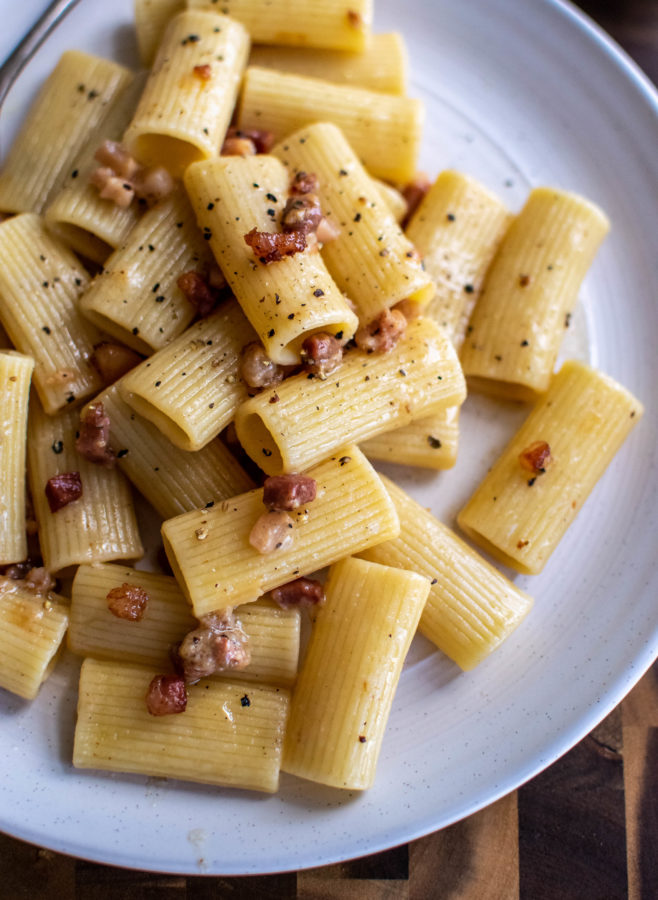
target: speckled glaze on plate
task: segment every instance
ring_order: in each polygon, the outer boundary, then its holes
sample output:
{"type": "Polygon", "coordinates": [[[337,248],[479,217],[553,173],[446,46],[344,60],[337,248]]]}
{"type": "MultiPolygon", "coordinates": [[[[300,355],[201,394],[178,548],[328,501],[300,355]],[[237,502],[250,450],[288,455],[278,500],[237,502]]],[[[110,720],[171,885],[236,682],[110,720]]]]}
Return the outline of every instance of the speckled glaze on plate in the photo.
{"type": "MultiPolygon", "coordinates": [[[[473,673],[464,674],[421,638],[416,638],[395,700],[374,789],[364,795],[341,793],[283,775],[281,793],[271,797],[162,780],[73,770],[70,763],[76,700],[77,661],[67,656],[32,705],[0,692],[0,830],[69,854],[124,866],[175,873],[262,873],[320,865],[380,850],[435,830],[471,813],[526,781],[573,745],[616,705],[658,654],[656,410],[658,310],[655,236],[658,128],[656,95],[648,82],[608,38],[572,8],[554,0],[424,0],[407,0],[402,17],[397,0],[377,0],[378,29],[402,28],[410,48],[413,92],[427,101],[427,123],[422,165],[431,175],[450,165],[475,175],[518,209],[530,185],[545,183],[579,191],[603,206],[614,225],[589,275],[562,354],[588,360],[624,383],[646,404],[647,413],[605,475],[541,576],[516,580],[537,598],[533,612],[507,643],[473,673]]],[[[449,524],[524,412],[472,396],[465,405],[459,462],[455,470],[437,475],[388,467],[386,471],[449,524]]],[[[64,49],[75,46],[130,62],[136,57],[129,28],[132,0],[83,0],[20,78],[0,119],[3,151],[40,79],[64,49]]],[[[27,0],[5,12],[0,50],[4,55],[46,0],[27,0]]]]}

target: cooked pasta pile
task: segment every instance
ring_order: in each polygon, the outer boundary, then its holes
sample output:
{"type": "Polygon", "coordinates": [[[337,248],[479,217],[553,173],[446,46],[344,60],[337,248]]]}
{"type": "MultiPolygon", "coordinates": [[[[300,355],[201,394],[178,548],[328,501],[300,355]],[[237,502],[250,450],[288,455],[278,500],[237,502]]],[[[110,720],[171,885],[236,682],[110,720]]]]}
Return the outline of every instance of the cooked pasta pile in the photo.
{"type": "Polygon", "coordinates": [[[137,40],[146,74],[71,49],[44,83],[0,172],[0,480],[0,612],[5,650],[0,661],[0,688],[34,699],[65,641],[82,662],[73,765],[273,792],[281,770],[339,788],[359,790],[372,786],[388,716],[410,643],[418,629],[463,670],[471,670],[503,643],[530,611],[532,599],[460,536],[374,469],[371,459],[441,470],[457,463],[460,410],[470,390],[529,405],[529,416],[456,518],[463,533],[506,566],[525,574],[538,574],[642,412],[642,405],[613,379],[574,360],[553,371],[581,283],[610,225],[596,204],[559,188],[536,187],[516,214],[469,174],[443,170],[433,181],[417,171],[423,103],[406,95],[406,50],[400,34],[372,34],[372,0],[222,0],[135,0],[137,40]],[[133,504],[138,493],[162,517],[161,573],[133,567],[145,552],[133,504]],[[300,666],[302,616],[313,623],[300,666]]]}

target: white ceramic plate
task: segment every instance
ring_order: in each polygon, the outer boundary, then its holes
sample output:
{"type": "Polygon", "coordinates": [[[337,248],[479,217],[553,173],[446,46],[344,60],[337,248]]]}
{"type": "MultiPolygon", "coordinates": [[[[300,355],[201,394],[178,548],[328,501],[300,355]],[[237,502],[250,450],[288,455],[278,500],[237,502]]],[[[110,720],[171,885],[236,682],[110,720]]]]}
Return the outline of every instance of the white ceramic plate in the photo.
{"type": "MultiPolygon", "coordinates": [[[[0,699],[0,830],[69,854],[125,866],[179,873],[262,873],[324,864],[384,849],[437,829],[471,813],[521,784],[572,746],[618,703],[658,653],[656,419],[658,310],[655,236],[658,132],[656,98],[648,82],[601,32],[557,0],[406,0],[403,16],[396,0],[377,0],[377,27],[402,29],[409,43],[414,93],[425,97],[428,113],[422,164],[431,174],[451,165],[477,176],[518,209],[530,185],[546,183],[580,191],[606,209],[614,226],[587,279],[581,305],[563,354],[588,359],[631,389],[647,406],[647,413],[606,474],[541,577],[517,579],[537,600],[531,615],[506,644],[474,672],[465,675],[420,637],[415,642],[395,700],[374,789],[364,795],[343,793],[284,776],[280,794],[272,797],[147,778],[74,771],[70,764],[76,700],[77,663],[67,658],[31,706],[3,692],[0,699]]],[[[455,470],[437,475],[396,471],[398,479],[449,523],[520,418],[519,412],[470,397],[464,410],[460,460],[455,470]]],[[[132,62],[135,44],[129,30],[131,0],[83,0],[23,75],[1,116],[3,150],[37,85],[62,50],[74,45],[132,62]]],[[[45,0],[27,0],[4,11],[0,51],[8,49],[45,0]]]]}

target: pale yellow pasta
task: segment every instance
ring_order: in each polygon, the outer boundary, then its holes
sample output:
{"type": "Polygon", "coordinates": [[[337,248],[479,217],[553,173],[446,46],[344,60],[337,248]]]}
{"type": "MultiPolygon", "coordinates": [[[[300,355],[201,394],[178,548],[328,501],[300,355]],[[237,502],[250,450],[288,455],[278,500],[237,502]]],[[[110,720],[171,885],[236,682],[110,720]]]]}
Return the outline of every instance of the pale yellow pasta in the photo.
{"type": "Polygon", "coordinates": [[[457,458],[459,435],[459,407],[451,406],[437,411],[428,416],[413,421],[407,425],[379,434],[359,443],[361,450],[371,459],[438,470],[449,469],[455,465],[457,458]]]}
{"type": "Polygon", "coordinates": [[[420,621],[419,630],[464,670],[472,669],[501,644],[523,620],[532,606],[532,598],[518,588],[453,532],[390,480],[382,476],[382,480],[396,508],[401,528],[399,537],[363,552],[361,556],[371,561],[417,572],[429,577],[432,582],[429,596],[420,621]]]}
{"type": "Polygon", "coordinates": [[[233,418],[238,407],[247,397],[246,387],[238,375],[238,361],[242,348],[254,339],[254,332],[235,301],[231,300],[210,316],[197,322],[170,344],[129,372],[120,382],[121,397],[139,414],[150,421],[176,446],[187,451],[199,450],[208,444],[233,418]]]}
{"type": "Polygon", "coordinates": [[[554,377],[546,394],[538,403],[458,515],[459,526],[484,549],[506,565],[526,574],[539,574],[585,501],[643,412],[642,404],[628,391],[611,378],[579,362],[568,360],[554,377]],[[534,469],[523,467],[519,457],[536,442],[546,443],[551,454],[534,469]]]}
{"type": "Polygon", "coordinates": [[[49,234],[38,215],[27,213],[8,219],[0,225],[0,318],[17,350],[35,359],[33,379],[37,391],[46,411],[51,414],[71,403],[75,404],[100,390],[103,382],[90,360],[94,345],[102,339],[95,327],[80,315],[76,300],[89,282],[89,276],[75,255],[60,241],[49,234]]]}
{"type": "MultiPolygon", "coordinates": [[[[170,665],[170,647],[199,625],[174,578],[113,564],[79,567],[72,585],[70,623],[67,636],[69,648],[78,655],[147,665],[167,671],[170,665]],[[138,621],[122,620],[108,610],[108,593],[125,584],[145,590],[148,598],[142,619],[138,621]]],[[[295,680],[299,653],[301,615],[298,609],[283,610],[268,600],[261,600],[234,611],[248,639],[250,662],[245,669],[217,673],[215,677],[283,686],[289,686],[295,680]]]]}
{"type": "Polygon", "coordinates": [[[114,100],[100,126],[88,135],[87,141],[65,174],[61,189],[52,199],[45,210],[44,215],[50,229],[79,254],[99,264],[104,263],[112,250],[118,246],[139,219],[140,209],[136,202],[127,207],[122,207],[110,200],[101,198],[99,189],[90,184],[89,177],[100,165],[95,159],[95,153],[105,140],[119,141],[133,114],[145,80],[143,76],[137,76],[114,100]]]}
{"type": "Polygon", "coordinates": [[[328,565],[344,556],[397,536],[399,529],[393,506],[376,473],[355,445],[343,448],[307,473],[317,481],[317,498],[291,514],[293,524],[291,545],[263,555],[253,548],[248,539],[252,528],[265,509],[262,500],[262,490],[256,490],[215,506],[211,509],[191,512],[163,523],[162,532],[165,549],[176,578],[198,617],[215,610],[250,602],[269,590],[328,565]]]}
{"type": "Polygon", "coordinates": [[[46,416],[36,398],[30,405],[28,433],[28,472],[44,564],[51,572],[59,572],[75,565],[121,559],[138,559],[144,552],[137,525],[130,488],[123,475],[117,469],[109,469],[85,460],[75,449],[76,433],[79,429],[79,410],[68,409],[55,416],[46,416]],[[70,473],[79,473],[83,495],[55,512],[51,511],[46,495],[46,485],[52,477],[70,473]]]}
{"type": "Polygon", "coordinates": [[[469,319],[480,293],[485,274],[510,221],[510,215],[502,201],[471,177],[448,169],[440,174],[417,209],[406,229],[407,236],[421,254],[425,268],[436,284],[436,293],[425,313],[439,323],[449,334],[458,351],[464,340],[469,319]]]}
{"type": "Polygon", "coordinates": [[[531,192],[524,206],[507,231],[486,277],[483,293],[470,321],[468,339],[464,342],[461,355],[465,373],[472,389],[518,400],[533,400],[548,388],[560,345],[576,302],[579,288],[601,242],[609,229],[608,219],[596,205],[577,195],[542,186],[531,192]]]}
{"type": "Polygon", "coordinates": [[[248,158],[228,157],[192,165],[185,174],[185,183],[198,221],[229,284],[271,359],[284,365],[300,362],[301,346],[307,336],[318,331],[328,331],[347,340],[355,333],[358,320],[330,275],[316,249],[310,248],[267,265],[260,262],[245,241],[245,235],[254,228],[260,231],[280,231],[280,214],[288,199],[289,174],[278,160],[270,156],[260,155],[248,158]]]}
{"type": "Polygon", "coordinates": [[[130,81],[131,76],[128,70],[114,62],[76,51],[66,51],[42,88],[30,110],[0,172],[0,210],[7,212],[41,212],[59,189],[90,133],[98,127],[106,113],[106,108],[130,81]]]}
{"type": "Polygon", "coordinates": [[[25,502],[25,465],[28,404],[31,378],[34,366],[34,359],[12,351],[0,351],[0,566],[21,561],[27,557],[25,502]]]}
{"type": "Polygon", "coordinates": [[[401,224],[407,214],[408,209],[408,205],[401,191],[386,182],[376,179],[372,179],[388,209],[393,215],[397,223],[401,224]]]}
{"type": "Polygon", "coordinates": [[[358,54],[317,48],[258,45],[252,48],[248,65],[274,69],[382,92],[405,96],[407,88],[407,72],[408,64],[406,48],[402,35],[395,33],[373,34],[363,52],[358,54]]]}
{"type": "Polygon", "coordinates": [[[52,593],[40,595],[25,587],[22,582],[0,577],[0,631],[2,635],[2,653],[0,657],[0,687],[26,699],[34,699],[41,685],[51,673],[68,625],[68,610],[64,598],[52,593]]]}
{"type": "Polygon", "coordinates": [[[186,5],[185,0],[134,0],[134,9],[135,29],[140,58],[143,65],[150,68],[154,60],[164,33],[171,18],[185,9],[186,5]]]}
{"type": "Polygon", "coordinates": [[[373,0],[316,0],[311,4],[306,0],[220,0],[187,0],[189,8],[218,10],[242,22],[250,33],[254,41],[263,43],[338,49],[358,53],[367,47],[373,16],[373,0]]]}
{"type": "Polygon", "coordinates": [[[359,441],[426,415],[440,408],[461,405],[466,395],[464,379],[453,347],[437,325],[429,320],[419,318],[410,323],[403,336],[390,352],[376,354],[354,349],[348,352],[337,370],[324,380],[301,373],[245,401],[236,412],[235,424],[239,440],[247,453],[268,474],[302,471],[321,460],[341,444],[359,441]]]}
{"type": "Polygon", "coordinates": [[[101,403],[110,420],[110,444],[115,453],[118,467],[165,520],[190,510],[205,507],[251,489],[254,484],[225,445],[219,439],[213,440],[202,449],[192,453],[178,448],[153,424],[140,416],[120,397],[119,384],[115,383],[94,400],[101,403]]]}
{"type": "Polygon", "coordinates": [[[420,100],[394,96],[317,79],[251,66],[246,70],[237,121],[241,128],[269,129],[280,140],[296,130],[316,122],[331,122],[340,128],[360,160],[372,175],[394,182],[404,183],[412,179],[415,171],[425,110],[420,100]]]}
{"type": "Polygon", "coordinates": [[[165,346],[184,331],[195,315],[195,309],[177,286],[178,277],[191,270],[206,275],[213,261],[211,253],[196,226],[194,214],[184,192],[180,190],[144,214],[119,247],[107,260],[103,269],[80,298],[80,308],[84,315],[98,327],[139,352],[148,354],[165,346]]]}
{"type": "Polygon", "coordinates": [[[249,36],[241,24],[226,17],[203,11],[186,11],[175,16],[168,25],[135,115],[124,136],[124,143],[144,165],[164,165],[175,176],[181,176],[190,163],[218,155],[231,118],[240,82],[249,52],[249,36]]]}
{"type": "Polygon", "coordinates": [[[339,788],[361,790],[372,786],[385,729],[404,661],[429,592],[429,579],[415,573],[356,559],[345,559],[332,566],[326,588],[326,603],[318,610],[308,648],[293,694],[284,748],[283,771],[339,788]]]}
{"type": "Polygon", "coordinates": [[[322,253],[328,269],[338,286],[354,302],[361,323],[369,323],[386,309],[405,299],[423,309],[434,295],[435,287],[429,274],[425,272],[411,242],[404,236],[389,208],[340,130],[331,123],[320,123],[303,128],[287,137],[273,149],[272,153],[283,161],[291,178],[302,171],[317,174],[319,182],[318,194],[326,220],[340,232],[335,239],[323,244],[322,253]]]}
{"type": "Polygon", "coordinates": [[[290,696],[284,689],[217,681],[204,681],[188,687],[187,709],[180,715],[152,716],[147,710],[145,698],[151,679],[160,673],[153,669],[130,664],[86,659],[81,670],[78,709],[73,756],[74,767],[152,775],[273,793],[278,787],[283,737],[290,696]]]}

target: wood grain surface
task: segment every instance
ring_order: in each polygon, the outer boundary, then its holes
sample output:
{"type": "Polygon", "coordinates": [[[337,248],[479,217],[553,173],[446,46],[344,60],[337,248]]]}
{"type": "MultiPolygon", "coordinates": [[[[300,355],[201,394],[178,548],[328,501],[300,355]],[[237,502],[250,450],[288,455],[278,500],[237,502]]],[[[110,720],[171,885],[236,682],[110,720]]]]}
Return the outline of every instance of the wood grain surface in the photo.
{"type": "MultiPolygon", "coordinates": [[[[306,871],[272,876],[236,878],[162,876],[89,863],[44,850],[0,834],[0,900],[208,900],[218,898],[248,900],[431,900],[658,900],[658,666],[657,662],[616,710],[570,752],[522,788],[461,822],[407,845],[350,862],[306,871]]],[[[658,81],[658,0],[582,0],[581,7],[615,37],[653,80],[658,81]]]]}

